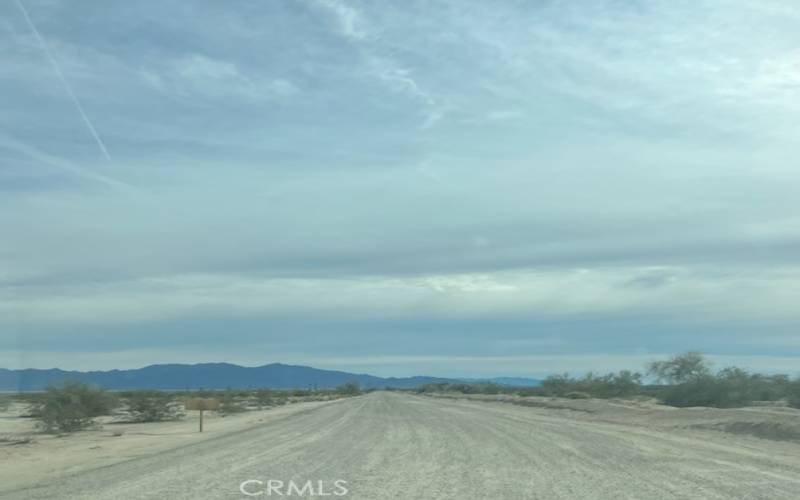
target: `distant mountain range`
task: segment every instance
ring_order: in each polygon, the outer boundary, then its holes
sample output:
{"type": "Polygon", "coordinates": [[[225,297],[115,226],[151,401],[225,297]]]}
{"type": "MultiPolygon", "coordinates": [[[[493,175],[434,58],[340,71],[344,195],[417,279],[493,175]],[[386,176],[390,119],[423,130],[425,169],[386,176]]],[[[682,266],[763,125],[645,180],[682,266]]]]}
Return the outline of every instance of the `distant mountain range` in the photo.
{"type": "Polygon", "coordinates": [[[497,377],[493,378],[483,379],[474,378],[458,379],[461,381],[469,383],[473,383],[492,382],[503,386],[514,387],[531,387],[538,386],[541,382],[541,380],[537,379],[521,377],[497,377]]]}
{"type": "MultiPolygon", "coordinates": [[[[68,380],[85,382],[110,390],[141,389],[181,390],[192,389],[257,388],[289,389],[330,388],[354,381],[364,388],[395,388],[402,389],[415,388],[428,383],[448,382],[453,383],[466,380],[421,376],[397,378],[393,377],[388,378],[308,367],[275,363],[257,367],[246,367],[225,363],[205,363],[201,364],[169,364],[153,365],[137,369],[81,372],[56,369],[26,369],[16,370],[0,369],[0,391],[35,391],[44,389],[49,385],[68,380]]],[[[537,385],[538,381],[534,379],[512,378],[469,379],[470,382],[494,382],[504,385],[527,386],[537,385]]]]}

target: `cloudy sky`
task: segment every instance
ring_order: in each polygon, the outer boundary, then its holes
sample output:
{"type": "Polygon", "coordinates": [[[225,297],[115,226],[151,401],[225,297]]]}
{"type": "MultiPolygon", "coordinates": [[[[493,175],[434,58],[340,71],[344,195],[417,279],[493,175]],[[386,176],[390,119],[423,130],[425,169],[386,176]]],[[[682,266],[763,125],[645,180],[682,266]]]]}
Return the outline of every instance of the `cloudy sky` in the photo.
{"type": "Polygon", "coordinates": [[[382,1],[312,0],[245,2],[8,0],[0,9],[0,367],[127,368],[162,362],[224,361],[255,365],[278,361],[389,375],[541,375],[552,371],[633,368],[662,355],[693,349],[709,353],[717,363],[796,373],[800,370],[800,10],[793,0],[724,1],[382,1]]]}

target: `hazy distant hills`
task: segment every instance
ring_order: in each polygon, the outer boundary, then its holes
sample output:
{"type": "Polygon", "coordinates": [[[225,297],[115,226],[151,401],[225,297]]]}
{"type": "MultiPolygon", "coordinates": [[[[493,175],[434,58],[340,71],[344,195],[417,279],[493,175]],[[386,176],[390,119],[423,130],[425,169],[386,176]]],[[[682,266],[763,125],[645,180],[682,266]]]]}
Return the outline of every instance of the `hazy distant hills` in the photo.
{"type": "MultiPolygon", "coordinates": [[[[246,367],[225,363],[207,363],[203,364],[169,364],[153,365],[138,369],[82,372],[56,369],[28,369],[16,370],[0,369],[0,391],[30,391],[41,390],[54,383],[67,380],[81,381],[112,390],[133,389],[157,389],[180,390],[189,389],[262,388],[286,389],[295,388],[332,388],[351,381],[357,382],[364,388],[414,388],[427,383],[444,382],[458,382],[462,380],[421,376],[398,378],[385,378],[375,376],[276,363],[255,367],[246,367]]],[[[531,379],[509,378],[491,379],[500,384],[525,386],[536,385],[538,381],[531,379]]]]}
{"type": "Polygon", "coordinates": [[[464,382],[470,383],[491,382],[504,386],[517,387],[531,387],[538,386],[542,381],[538,379],[519,377],[494,377],[496,378],[482,379],[471,378],[465,379],[458,379],[464,382]]]}

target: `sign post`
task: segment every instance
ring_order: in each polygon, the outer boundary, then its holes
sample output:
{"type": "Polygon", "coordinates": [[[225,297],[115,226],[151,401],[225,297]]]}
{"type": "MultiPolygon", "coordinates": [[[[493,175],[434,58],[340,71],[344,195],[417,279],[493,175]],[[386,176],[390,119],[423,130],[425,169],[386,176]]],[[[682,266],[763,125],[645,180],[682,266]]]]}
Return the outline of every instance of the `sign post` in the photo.
{"type": "Polygon", "coordinates": [[[217,410],[221,404],[217,399],[194,398],[189,398],[184,401],[185,410],[199,410],[199,432],[203,433],[203,421],[204,411],[209,410],[217,410]]]}

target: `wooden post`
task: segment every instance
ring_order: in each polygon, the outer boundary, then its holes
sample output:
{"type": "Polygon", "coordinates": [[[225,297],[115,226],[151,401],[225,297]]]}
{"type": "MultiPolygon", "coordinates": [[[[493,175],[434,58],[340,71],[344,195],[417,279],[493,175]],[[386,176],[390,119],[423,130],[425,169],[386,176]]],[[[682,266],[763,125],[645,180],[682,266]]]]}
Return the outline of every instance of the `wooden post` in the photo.
{"type": "Polygon", "coordinates": [[[203,431],[203,417],[204,411],[205,410],[201,409],[199,411],[199,432],[202,433],[203,431]]]}

